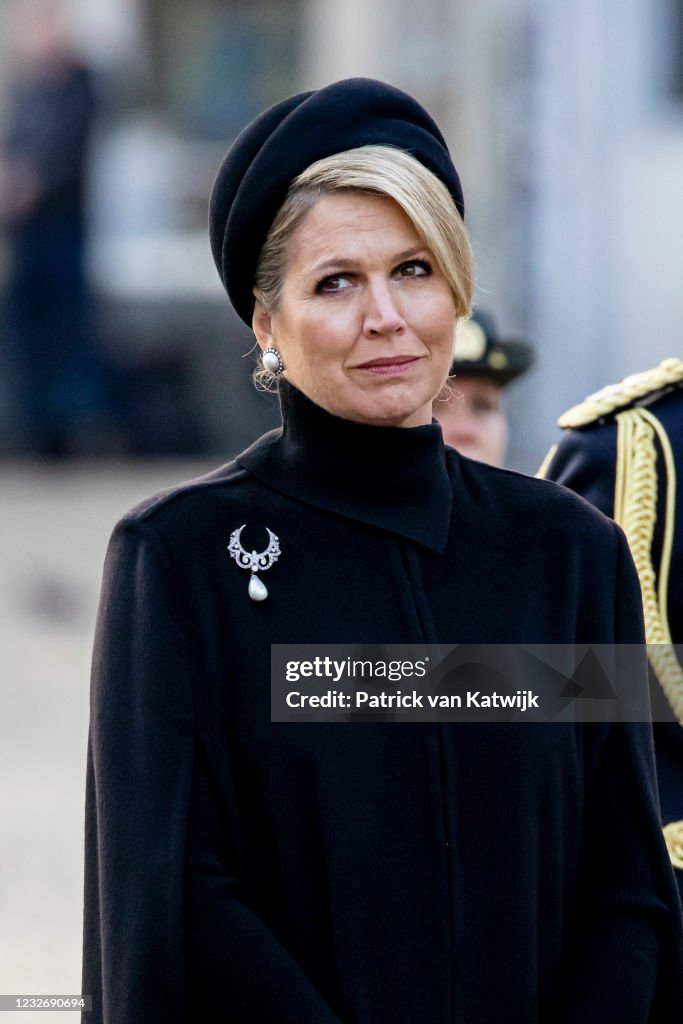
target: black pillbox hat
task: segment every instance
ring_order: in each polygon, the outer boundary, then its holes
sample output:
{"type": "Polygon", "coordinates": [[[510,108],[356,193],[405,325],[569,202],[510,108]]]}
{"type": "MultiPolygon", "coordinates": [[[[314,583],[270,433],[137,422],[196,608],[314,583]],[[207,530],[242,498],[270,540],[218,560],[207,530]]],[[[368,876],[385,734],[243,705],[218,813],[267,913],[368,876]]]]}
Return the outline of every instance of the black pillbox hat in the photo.
{"type": "Polygon", "coordinates": [[[219,170],[212,191],[209,210],[209,234],[214,261],[232,304],[243,321],[251,326],[253,310],[253,279],[258,258],[270,227],[294,179],[311,164],[324,157],[366,145],[390,145],[408,152],[438,177],[448,188],[462,217],[465,211],[460,181],[441,132],[427,111],[405,92],[381,82],[360,77],[340,81],[319,90],[297,94],[269,108],[242,131],[229,150],[219,170]]]}

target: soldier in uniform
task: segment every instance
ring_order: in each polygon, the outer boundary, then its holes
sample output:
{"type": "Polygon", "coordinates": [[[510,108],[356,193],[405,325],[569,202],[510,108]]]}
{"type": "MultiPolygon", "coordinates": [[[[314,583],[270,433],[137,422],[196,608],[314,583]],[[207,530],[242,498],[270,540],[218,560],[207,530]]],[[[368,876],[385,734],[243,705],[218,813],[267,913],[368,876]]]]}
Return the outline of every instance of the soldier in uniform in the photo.
{"type": "Polygon", "coordinates": [[[531,345],[521,340],[504,340],[498,337],[493,317],[487,312],[475,309],[471,319],[459,321],[455,332],[453,355],[450,373],[455,379],[448,383],[443,393],[433,406],[434,415],[441,425],[444,441],[466,456],[499,467],[504,463],[508,437],[508,425],[504,402],[504,391],[508,384],[526,372],[534,362],[535,352],[531,345]]]}
{"type": "Polygon", "coordinates": [[[683,361],[671,358],[663,361],[657,368],[625,378],[620,384],[608,386],[562,415],[557,424],[567,432],[562,441],[549,452],[538,475],[569,486],[622,525],[628,539],[641,582],[650,664],[671,711],[671,722],[654,722],[656,758],[664,832],[682,897],[683,893],[683,670],[681,660],[683,640],[683,499],[677,493],[677,480],[683,480],[683,361]]]}

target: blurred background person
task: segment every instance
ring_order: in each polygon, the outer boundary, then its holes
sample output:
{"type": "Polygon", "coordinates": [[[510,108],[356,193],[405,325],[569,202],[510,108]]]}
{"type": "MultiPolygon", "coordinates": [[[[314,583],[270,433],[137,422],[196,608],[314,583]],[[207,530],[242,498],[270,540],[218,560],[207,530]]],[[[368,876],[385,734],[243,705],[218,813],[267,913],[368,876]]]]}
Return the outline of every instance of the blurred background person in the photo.
{"type": "Polygon", "coordinates": [[[103,430],[107,399],[104,364],[93,338],[84,260],[86,228],[85,205],[86,162],[96,106],[92,74],[72,49],[59,3],[30,3],[18,18],[16,65],[10,91],[0,167],[0,208],[10,252],[10,266],[6,292],[6,318],[16,409],[27,449],[43,454],[62,454],[92,447],[94,430],[103,430]]]}
{"type": "Polygon", "coordinates": [[[503,340],[497,336],[494,320],[491,314],[482,310],[475,310],[470,320],[459,322],[455,334],[453,361],[451,367],[451,377],[444,392],[434,404],[433,413],[441,425],[445,443],[455,448],[463,455],[496,466],[503,466],[508,444],[509,431],[504,392],[508,384],[526,372],[536,359],[534,349],[529,343],[521,340],[503,340]]]}
{"type": "Polygon", "coordinates": [[[619,523],[627,535],[641,583],[650,663],[657,683],[667,702],[653,702],[655,750],[664,831],[680,891],[683,898],[683,648],[683,497],[680,490],[683,479],[683,360],[671,358],[651,370],[629,376],[619,384],[607,386],[561,416],[557,424],[567,432],[559,444],[551,449],[539,474],[573,489],[619,523]]]}

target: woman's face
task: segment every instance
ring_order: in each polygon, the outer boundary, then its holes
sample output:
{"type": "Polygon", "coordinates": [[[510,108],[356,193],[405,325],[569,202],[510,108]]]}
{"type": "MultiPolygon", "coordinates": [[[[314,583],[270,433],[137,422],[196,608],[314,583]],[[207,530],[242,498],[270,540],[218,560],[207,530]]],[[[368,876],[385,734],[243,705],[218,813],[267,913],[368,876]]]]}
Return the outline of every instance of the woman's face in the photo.
{"type": "Polygon", "coordinates": [[[489,378],[456,375],[450,396],[447,400],[434,402],[434,415],[441,425],[445,443],[455,448],[467,457],[493,465],[501,466],[504,460],[508,434],[507,421],[502,406],[502,388],[489,378]]]}
{"type": "Polygon", "coordinates": [[[337,416],[364,423],[410,427],[431,423],[432,402],[444,383],[450,364],[455,314],[454,300],[448,283],[430,251],[425,248],[408,216],[388,197],[347,193],[322,197],[308,213],[289,241],[281,298],[277,311],[268,315],[257,300],[253,327],[262,350],[271,345],[281,352],[287,379],[316,403],[337,416]]]}

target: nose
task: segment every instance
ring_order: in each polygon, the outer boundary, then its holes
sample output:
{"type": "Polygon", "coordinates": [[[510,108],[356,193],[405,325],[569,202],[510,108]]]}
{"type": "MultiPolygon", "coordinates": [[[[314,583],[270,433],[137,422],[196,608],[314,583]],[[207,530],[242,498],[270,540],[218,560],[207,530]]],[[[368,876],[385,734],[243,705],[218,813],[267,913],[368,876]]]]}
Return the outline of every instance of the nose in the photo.
{"type": "Polygon", "coordinates": [[[364,315],[363,333],[368,337],[373,338],[391,335],[399,335],[404,332],[406,324],[391,292],[389,284],[386,280],[375,280],[368,283],[366,294],[367,300],[364,315]]]}

